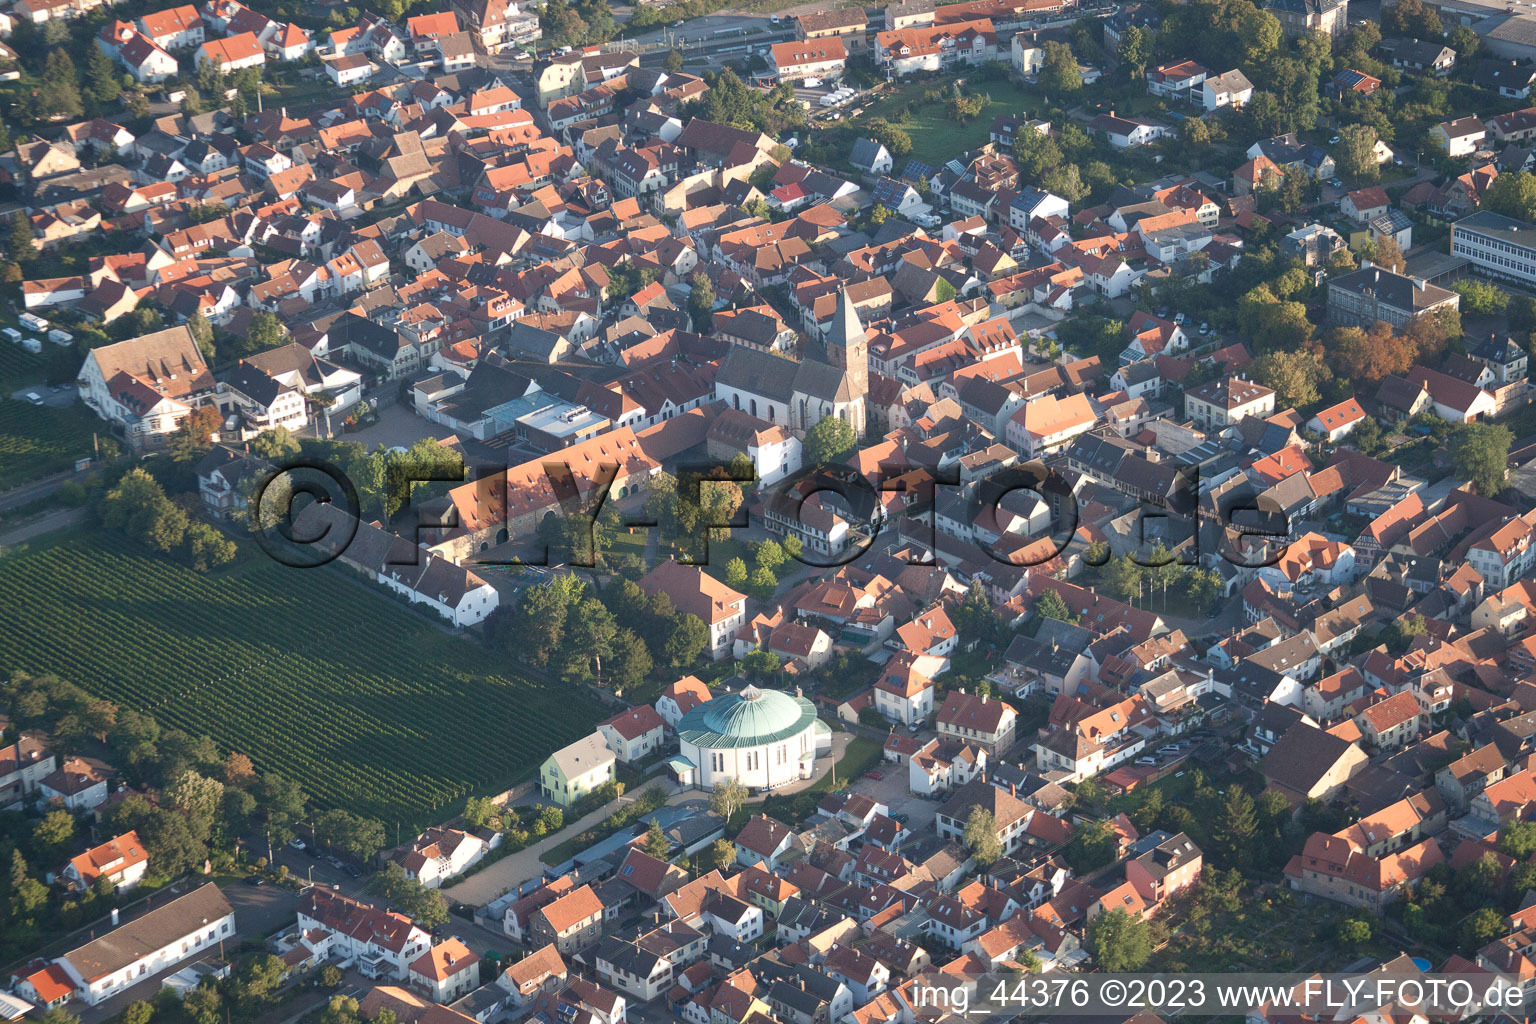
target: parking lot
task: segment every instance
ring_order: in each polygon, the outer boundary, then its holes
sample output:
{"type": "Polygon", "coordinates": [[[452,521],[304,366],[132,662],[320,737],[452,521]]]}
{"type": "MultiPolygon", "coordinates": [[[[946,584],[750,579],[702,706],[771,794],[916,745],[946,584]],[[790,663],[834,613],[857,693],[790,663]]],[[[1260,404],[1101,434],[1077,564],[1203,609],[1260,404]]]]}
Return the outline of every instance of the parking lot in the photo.
{"type": "Polygon", "coordinates": [[[32,404],[55,407],[66,407],[74,403],[78,397],[77,388],[72,384],[49,386],[39,383],[12,392],[9,397],[14,400],[28,402],[32,404]],[[29,396],[36,393],[39,400],[34,402],[29,396]]]}

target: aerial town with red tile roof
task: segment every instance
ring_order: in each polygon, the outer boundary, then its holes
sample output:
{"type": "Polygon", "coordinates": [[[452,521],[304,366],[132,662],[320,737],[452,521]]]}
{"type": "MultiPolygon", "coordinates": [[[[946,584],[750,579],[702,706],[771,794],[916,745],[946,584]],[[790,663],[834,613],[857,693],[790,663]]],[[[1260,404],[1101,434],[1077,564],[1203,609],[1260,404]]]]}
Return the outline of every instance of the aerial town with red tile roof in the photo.
{"type": "MultiPolygon", "coordinates": [[[[0,1014],[52,1024],[625,1024],[936,1024],[991,1012],[932,1003],[935,983],[981,991],[980,976],[1282,971],[1500,975],[1536,990],[1536,416],[1528,381],[1536,286],[1536,15],[1504,0],[1200,0],[897,0],[883,7],[646,0],[394,0],[379,7],[225,1],[0,0],[0,865],[0,1014]]],[[[1228,1010],[1254,1024],[1324,1019],[1276,999],[1228,1010]]],[[[1396,1004],[1357,1021],[1426,1024],[1396,1004]]],[[[1102,1020],[1162,1024],[1126,1008],[1102,1020]]]]}

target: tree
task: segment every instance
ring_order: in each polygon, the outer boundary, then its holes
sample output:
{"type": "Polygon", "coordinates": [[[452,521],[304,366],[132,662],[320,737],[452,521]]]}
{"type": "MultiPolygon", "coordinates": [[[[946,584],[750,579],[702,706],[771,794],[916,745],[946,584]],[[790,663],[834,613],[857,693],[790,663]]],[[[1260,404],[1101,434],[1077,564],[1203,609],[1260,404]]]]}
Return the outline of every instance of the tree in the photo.
{"type": "Polygon", "coordinates": [[[1507,308],[1510,298],[1509,293],[1502,288],[1485,281],[1469,278],[1455,283],[1451,288],[1461,296],[1460,312],[1476,316],[1491,316],[1502,312],[1507,308]]]}
{"type": "Polygon", "coordinates": [[[1409,36],[1419,39],[1437,42],[1442,40],[1444,33],[1443,25],[1434,10],[1425,6],[1420,0],[1401,0],[1389,7],[1383,7],[1381,14],[1381,29],[1385,36],[1409,36]]]}
{"type": "Polygon", "coordinates": [[[1532,853],[1536,853],[1536,823],[1516,820],[1509,823],[1501,830],[1498,841],[1498,850],[1520,861],[1528,859],[1532,853]]]}
{"type": "Polygon", "coordinates": [[[737,853],[737,848],[730,840],[722,839],[716,841],[711,845],[708,857],[708,861],[715,870],[723,871],[736,861],[737,853]]]}
{"type": "Polygon", "coordinates": [[[742,590],[746,584],[748,575],[746,563],[740,557],[733,557],[727,561],[724,567],[724,581],[727,586],[738,591],[742,590]]]}
{"type": "Polygon", "coordinates": [[[686,613],[677,616],[663,647],[668,664],[674,668],[680,668],[695,662],[707,646],[709,641],[708,629],[698,616],[686,613]]]}
{"type": "Polygon", "coordinates": [[[1055,590],[1046,590],[1034,604],[1035,614],[1041,618],[1054,619],[1075,624],[1079,621],[1079,616],[1073,614],[1065,602],[1055,590]]]}
{"type": "Polygon", "coordinates": [[[1013,145],[1013,154],[1023,176],[1030,181],[1038,181],[1049,171],[1060,165],[1065,160],[1061,147],[1049,134],[1026,127],[1016,133],[1013,145]]]}
{"type": "Polygon", "coordinates": [[[1330,276],[1335,276],[1352,271],[1358,266],[1353,254],[1346,248],[1341,247],[1330,254],[1327,260],[1326,267],[1330,276]]]}
{"type": "Polygon", "coordinates": [[[1133,24],[1124,31],[1117,48],[1117,55],[1121,65],[1127,69],[1131,78],[1141,78],[1153,54],[1153,41],[1152,34],[1138,25],[1133,24]]]}
{"type": "Polygon", "coordinates": [[[998,826],[993,814],[980,805],[975,805],[971,809],[963,830],[962,841],[980,867],[986,868],[1002,856],[1003,848],[997,833],[998,826]]]}
{"type": "Polygon", "coordinates": [[[1349,948],[1356,949],[1362,946],[1372,938],[1372,929],[1370,923],[1362,918],[1352,917],[1340,922],[1337,931],[1337,936],[1340,943],[1349,948]]]}
{"type": "Polygon", "coordinates": [[[1120,907],[1100,913],[1089,923],[1087,931],[1087,945],[1099,968],[1104,972],[1115,973],[1134,971],[1144,965],[1152,953],[1152,940],[1149,926],[1141,918],[1130,915],[1120,907]]]}
{"type": "Polygon", "coordinates": [[[85,71],[86,85],[92,97],[99,103],[103,105],[114,103],[121,95],[121,81],[115,65],[99,46],[87,47],[85,71]]]}
{"type": "Polygon", "coordinates": [[[1536,219],[1536,174],[1524,171],[1515,171],[1498,175],[1489,186],[1482,199],[1480,208],[1522,220],[1536,219]]]}
{"type": "Polygon", "coordinates": [[[76,830],[76,822],[71,814],[64,810],[53,810],[46,815],[33,827],[32,838],[33,850],[48,861],[55,860],[73,838],[76,830]]]}
{"type": "Polygon", "coordinates": [[[224,778],[226,783],[232,785],[242,785],[250,781],[254,776],[254,766],[251,760],[247,755],[237,752],[231,752],[225,760],[224,771],[224,778]]]}
{"type": "Polygon", "coordinates": [[[212,325],[205,315],[199,311],[195,313],[187,320],[186,324],[196,345],[206,360],[212,361],[216,353],[212,325]]]}
{"type": "Polygon", "coordinates": [[[250,442],[252,455],[271,461],[275,461],[298,455],[302,447],[285,426],[280,425],[259,435],[250,442]]]}
{"type": "Polygon", "coordinates": [[[665,861],[670,859],[672,844],[663,831],[657,819],[652,817],[642,844],[643,851],[653,857],[665,861]]]}
{"type": "Polygon", "coordinates": [[[979,114],[985,105],[984,97],[972,95],[957,95],[951,99],[948,108],[951,119],[963,124],[968,122],[979,114]]]}
{"type": "Polygon", "coordinates": [[[1243,868],[1252,864],[1254,841],[1258,826],[1253,799],[1241,786],[1235,784],[1228,787],[1225,799],[1212,832],[1212,839],[1215,850],[1229,866],[1243,868]]]}
{"type": "Polygon", "coordinates": [[[743,675],[750,679],[764,680],[774,678],[781,666],[781,661],[778,655],[760,649],[748,652],[740,661],[739,667],[743,675]]]}
{"type": "Polygon", "coordinates": [[[33,230],[29,219],[23,211],[18,210],[11,217],[5,245],[5,252],[9,259],[18,263],[25,263],[34,259],[38,254],[34,241],[33,230]]]}
{"type": "Polygon", "coordinates": [[[448,908],[446,899],[441,893],[426,887],[416,880],[408,877],[399,863],[391,861],[376,878],[376,885],[387,900],[403,913],[410,917],[425,928],[431,929],[448,921],[448,908]]]}
{"type": "Polygon", "coordinates": [[[1503,916],[1496,910],[1490,907],[1481,907],[1470,915],[1463,924],[1459,934],[1463,949],[1470,953],[1479,950],[1507,931],[1503,916]]]}
{"type": "Polygon", "coordinates": [[[712,811],[728,822],[744,807],[748,794],[745,786],[736,779],[729,779],[716,787],[711,793],[709,804],[712,811]]]}
{"type": "Polygon", "coordinates": [[[644,641],[633,629],[619,629],[612,644],[612,653],[604,663],[606,680],[618,693],[640,686],[650,675],[654,667],[654,660],[644,641]]]}
{"type": "Polygon", "coordinates": [[[273,313],[263,312],[256,312],[252,317],[247,334],[248,351],[255,352],[265,351],[287,343],[287,330],[273,313]]]}
{"type": "Polygon", "coordinates": [[[1042,87],[1052,93],[1075,93],[1082,88],[1083,82],[1077,59],[1067,44],[1048,40],[1043,47],[1042,63],[1039,80],[1042,87]]]}
{"type": "MultiPolygon", "coordinates": [[[[1085,874],[1114,861],[1117,851],[1118,837],[1106,821],[1098,821],[1081,825],[1075,829],[1061,852],[1075,874],[1085,874]]],[[[1083,788],[1079,785],[1077,803],[1088,803],[1083,794],[1083,788]]]]}
{"type": "Polygon", "coordinates": [[[1075,163],[1067,163],[1048,172],[1041,182],[1046,190],[1071,202],[1076,202],[1084,198],[1088,193],[1088,187],[1083,183],[1080,170],[1075,163]]]}
{"type": "Polygon", "coordinates": [[[1276,391],[1276,403],[1282,407],[1300,408],[1320,401],[1320,385],[1330,376],[1319,355],[1309,352],[1275,350],[1264,354],[1254,361],[1252,368],[1254,379],[1276,391]]]}
{"type": "Polygon", "coordinates": [[[1335,149],[1336,168],[1338,174],[1349,180],[1374,181],[1379,175],[1379,165],[1375,157],[1376,133],[1370,126],[1352,123],[1339,131],[1340,142],[1335,149]]]}
{"type": "Polygon", "coordinates": [[[1475,56],[1481,45],[1481,37],[1469,27],[1464,25],[1457,25],[1450,33],[1447,39],[1447,45],[1457,52],[1458,61],[1466,62],[1475,56]]]}
{"type": "Polygon", "coordinates": [[[707,273],[699,269],[690,278],[691,289],[688,304],[694,330],[699,333],[708,333],[712,323],[712,311],[717,298],[713,284],[707,273]]]}
{"type": "Polygon", "coordinates": [[[1395,272],[1401,272],[1405,266],[1405,258],[1394,236],[1384,235],[1376,238],[1374,245],[1375,261],[1378,265],[1395,272]]]}
{"type": "Polygon", "coordinates": [[[851,425],[841,418],[829,416],[819,421],[807,431],[803,444],[804,461],[807,465],[824,466],[837,464],[855,449],[857,438],[851,425]]]}
{"type": "Polygon", "coordinates": [[[1451,436],[1448,446],[1455,472],[1472,483],[1478,493],[1486,497],[1495,497],[1505,488],[1507,480],[1508,453],[1515,438],[1509,428],[1501,424],[1473,423],[1459,426],[1451,436]]]}
{"type": "Polygon", "coordinates": [[[365,818],[342,809],[333,808],[320,815],[315,821],[315,831],[330,846],[350,854],[364,862],[371,860],[385,845],[387,841],[383,823],[374,819],[365,818]]]}
{"type": "Polygon", "coordinates": [[[669,73],[676,73],[682,70],[684,63],[684,55],[680,50],[672,49],[665,58],[663,66],[665,71],[669,73]]]}

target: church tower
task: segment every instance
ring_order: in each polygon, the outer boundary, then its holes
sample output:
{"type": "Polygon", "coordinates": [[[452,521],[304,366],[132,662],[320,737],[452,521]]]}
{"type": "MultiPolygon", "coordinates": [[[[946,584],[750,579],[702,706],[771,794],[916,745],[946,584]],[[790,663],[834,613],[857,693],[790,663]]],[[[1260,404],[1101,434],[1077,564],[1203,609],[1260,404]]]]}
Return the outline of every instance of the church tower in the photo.
{"type": "Polygon", "coordinates": [[[863,405],[868,392],[868,365],[867,336],[845,288],[840,289],[836,313],[826,339],[826,348],[829,363],[842,371],[850,396],[857,399],[859,405],[863,405]]]}

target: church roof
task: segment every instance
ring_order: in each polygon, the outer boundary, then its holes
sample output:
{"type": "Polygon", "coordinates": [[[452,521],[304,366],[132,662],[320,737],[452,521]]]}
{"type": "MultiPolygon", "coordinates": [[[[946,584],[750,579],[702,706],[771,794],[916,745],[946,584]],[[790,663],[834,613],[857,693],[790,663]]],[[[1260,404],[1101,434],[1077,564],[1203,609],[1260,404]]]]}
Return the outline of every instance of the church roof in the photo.
{"type": "Polygon", "coordinates": [[[792,401],[799,364],[769,352],[732,345],[716,378],[718,384],[733,388],[789,405],[792,401]]]}

